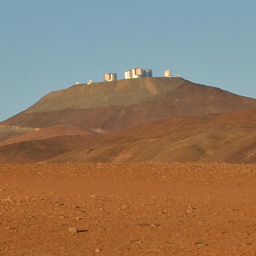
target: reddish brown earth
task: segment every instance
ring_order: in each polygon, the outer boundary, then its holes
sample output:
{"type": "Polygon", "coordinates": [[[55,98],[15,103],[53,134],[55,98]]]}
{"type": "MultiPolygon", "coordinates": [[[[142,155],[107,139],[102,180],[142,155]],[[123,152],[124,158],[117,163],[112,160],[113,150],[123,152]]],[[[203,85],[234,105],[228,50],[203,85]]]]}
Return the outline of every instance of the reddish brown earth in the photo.
{"type": "Polygon", "coordinates": [[[50,164],[18,165],[0,165],[0,255],[13,256],[31,255],[36,256],[54,256],[131,255],[164,255],[199,255],[252,256],[256,255],[256,216],[255,212],[256,198],[256,165],[248,164],[237,165],[233,164],[189,164],[174,163],[170,164],[50,164]]]}
{"type": "Polygon", "coordinates": [[[27,163],[50,162],[62,163],[71,162],[75,163],[84,162],[112,162],[116,163],[153,162],[157,163],[176,162],[219,162],[242,163],[256,163],[256,110],[247,110],[228,114],[212,114],[200,117],[180,117],[164,120],[159,120],[136,127],[124,130],[98,134],[70,125],[61,125],[44,128],[0,142],[0,163],[27,163]]]}

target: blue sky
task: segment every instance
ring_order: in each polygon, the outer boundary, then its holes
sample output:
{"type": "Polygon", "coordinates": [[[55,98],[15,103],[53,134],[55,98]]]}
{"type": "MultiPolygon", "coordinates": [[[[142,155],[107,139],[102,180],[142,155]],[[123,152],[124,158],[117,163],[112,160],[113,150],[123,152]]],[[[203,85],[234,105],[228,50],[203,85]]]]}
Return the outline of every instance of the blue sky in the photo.
{"type": "Polygon", "coordinates": [[[174,76],[177,72],[183,77],[191,81],[217,87],[242,95],[256,98],[256,90],[255,86],[256,76],[256,17],[256,0],[250,0],[151,0],[132,0],[128,1],[110,0],[0,0],[0,120],[6,119],[24,110],[36,102],[47,93],[69,87],[77,82],[84,83],[91,79],[95,81],[102,81],[104,73],[116,72],[119,78],[124,78],[124,71],[134,67],[148,68],[153,69],[153,76],[163,76],[164,69],[171,69],[174,76]]]}

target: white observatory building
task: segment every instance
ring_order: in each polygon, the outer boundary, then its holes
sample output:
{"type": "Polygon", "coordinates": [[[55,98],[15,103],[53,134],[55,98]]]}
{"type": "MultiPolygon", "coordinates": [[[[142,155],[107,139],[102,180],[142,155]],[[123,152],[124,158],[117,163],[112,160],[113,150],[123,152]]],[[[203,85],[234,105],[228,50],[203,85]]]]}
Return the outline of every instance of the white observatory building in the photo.
{"type": "Polygon", "coordinates": [[[117,80],[117,74],[115,73],[108,73],[104,74],[104,81],[107,82],[113,81],[117,80]]]}
{"type": "Polygon", "coordinates": [[[171,72],[171,70],[165,70],[164,72],[164,76],[167,77],[172,77],[171,72]]]}
{"type": "Polygon", "coordinates": [[[131,68],[130,70],[125,72],[125,79],[131,79],[143,77],[152,77],[152,70],[150,69],[145,69],[145,70],[141,68],[131,68]]]}

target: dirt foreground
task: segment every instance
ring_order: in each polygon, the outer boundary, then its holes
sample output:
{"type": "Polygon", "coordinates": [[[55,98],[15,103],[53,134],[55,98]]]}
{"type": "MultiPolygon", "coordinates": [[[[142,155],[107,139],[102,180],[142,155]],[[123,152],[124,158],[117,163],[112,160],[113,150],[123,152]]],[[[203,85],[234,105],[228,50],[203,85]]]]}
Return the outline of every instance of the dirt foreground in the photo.
{"type": "Polygon", "coordinates": [[[51,164],[23,165],[0,165],[0,255],[12,256],[39,255],[51,256],[64,255],[86,256],[101,255],[107,256],[174,255],[241,255],[245,256],[256,255],[256,165],[206,164],[180,164],[117,164],[51,164]]]}

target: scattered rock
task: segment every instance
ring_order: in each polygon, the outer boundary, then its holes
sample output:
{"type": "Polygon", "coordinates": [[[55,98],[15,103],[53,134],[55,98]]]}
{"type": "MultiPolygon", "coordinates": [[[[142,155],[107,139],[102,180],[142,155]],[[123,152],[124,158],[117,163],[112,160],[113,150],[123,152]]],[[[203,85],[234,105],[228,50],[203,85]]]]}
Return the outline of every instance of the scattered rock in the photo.
{"type": "Polygon", "coordinates": [[[59,205],[60,206],[65,204],[63,203],[58,201],[54,203],[56,204],[54,205],[59,205]]]}
{"type": "Polygon", "coordinates": [[[94,251],[98,253],[102,251],[102,249],[100,248],[98,248],[94,251]]]}
{"type": "Polygon", "coordinates": [[[149,226],[153,227],[157,227],[161,225],[157,223],[156,223],[154,223],[149,226]]]}
{"type": "Polygon", "coordinates": [[[68,231],[71,233],[77,233],[78,231],[78,229],[74,227],[69,227],[68,231]]]}
{"type": "Polygon", "coordinates": [[[189,206],[187,210],[186,211],[187,213],[191,213],[195,211],[197,209],[194,207],[189,206]]]}
{"type": "Polygon", "coordinates": [[[141,244],[143,242],[139,239],[137,240],[132,240],[129,242],[136,244],[141,244]]]}
{"type": "Polygon", "coordinates": [[[168,213],[164,210],[160,210],[162,211],[158,211],[157,214],[164,214],[168,213]]]}
{"type": "Polygon", "coordinates": [[[204,247],[208,245],[209,244],[207,244],[203,242],[197,242],[196,241],[195,246],[200,247],[204,247]]]}

